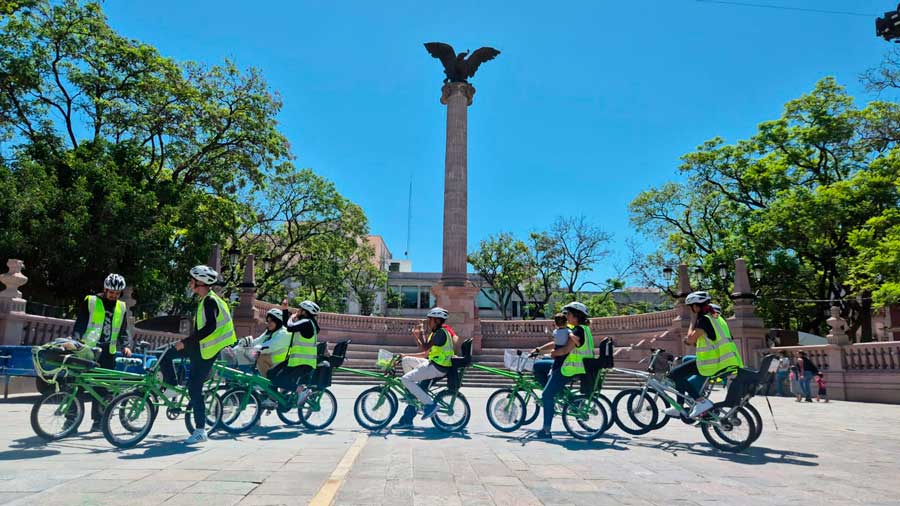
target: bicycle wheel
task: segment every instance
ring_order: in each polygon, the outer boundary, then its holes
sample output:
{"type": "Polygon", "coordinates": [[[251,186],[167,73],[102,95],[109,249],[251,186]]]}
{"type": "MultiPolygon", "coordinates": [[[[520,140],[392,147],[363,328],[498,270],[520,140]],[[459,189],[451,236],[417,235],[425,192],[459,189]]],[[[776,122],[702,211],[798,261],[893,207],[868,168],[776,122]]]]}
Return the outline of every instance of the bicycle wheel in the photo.
{"type": "Polygon", "coordinates": [[[639,424],[631,415],[630,411],[632,408],[628,402],[632,394],[639,394],[643,391],[640,389],[626,389],[617,394],[613,401],[613,415],[614,423],[623,431],[631,435],[639,435],[647,433],[651,429],[644,425],[639,424]]]}
{"type": "Polygon", "coordinates": [[[601,393],[595,397],[603,404],[608,416],[607,417],[606,427],[604,428],[604,432],[610,429],[615,423],[613,415],[614,412],[612,402],[606,395],[601,393]]]}
{"type": "Polygon", "coordinates": [[[229,390],[221,397],[222,416],[221,421],[222,428],[227,432],[231,434],[238,434],[247,431],[256,425],[259,421],[261,414],[261,408],[259,399],[255,392],[240,387],[229,390]]]}
{"type": "Polygon", "coordinates": [[[70,391],[58,391],[45,396],[33,405],[30,416],[31,425],[35,433],[43,439],[50,441],[62,439],[74,433],[80,425],[84,415],[84,403],[77,395],[70,391]]]}
{"type": "Polygon", "coordinates": [[[752,414],[743,407],[732,411],[730,415],[726,418],[722,416],[731,409],[720,402],[715,404],[709,413],[717,417],[719,422],[707,421],[701,421],[701,430],[706,440],[714,447],[722,451],[737,452],[744,450],[752,444],[756,430],[752,414]]]}
{"type": "Polygon", "coordinates": [[[137,391],[131,391],[119,395],[112,400],[103,415],[102,428],[104,436],[110,444],[119,448],[130,448],[138,444],[149,434],[157,414],[157,407],[145,393],[137,391]]]}
{"type": "MultiPolygon", "coordinates": [[[[214,389],[204,391],[204,401],[206,418],[205,427],[209,433],[215,432],[222,424],[222,405],[219,397],[214,389]]],[[[195,427],[192,412],[184,411],[184,420],[186,428],[189,434],[193,434],[195,427]]]]}
{"type": "Polygon", "coordinates": [[[439,392],[434,398],[434,402],[438,404],[438,410],[431,419],[435,427],[446,432],[457,432],[463,430],[468,423],[471,415],[470,407],[464,395],[460,392],[454,393],[446,389],[439,392]]]}
{"type": "Polygon", "coordinates": [[[295,390],[290,392],[281,392],[287,401],[285,409],[280,402],[276,408],[276,414],[283,423],[287,425],[292,426],[301,424],[301,421],[298,410],[296,409],[297,403],[297,395],[295,390]]]}
{"type": "Polygon", "coordinates": [[[589,398],[580,394],[573,397],[569,402],[565,403],[562,414],[563,425],[570,434],[577,439],[584,440],[592,440],[602,435],[607,427],[608,415],[601,401],[596,398],[589,398]]]}
{"type": "Polygon", "coordinates": [[[523,413],[523,421],[522,425],[526,426],[530,425],[536,421],[540,414],[541,410],[541,401],[540,397],[535,396],[533,402],[525,402],[525,410],[523,413]],[[528,405],[531,404],[531,407],[528,405]]]}
{"type": "Polygon", "coordinates": [[[525,409],[525,404],[520,395],[516,391],[506,388],[496,390],[488,399],[486,405],[486,414],[489,422],[496,429],[502,432],[511,432],[521,427],[524,421],[525,409]]]}
{"type": "Polygon", "coordinates": [[[762,418],[760,414],[757,409],[748,402],[743,407],[753,416],[755,427],[755,431],[753,439],[751,443],[759,439],[762,433],[763,429],[763,423],[762,418]]]}
{"type": "Polygon", "coordinates": [[[656,402],[650,392],[645,393],[641,390],[634,390],[626,399],[628,415],[637,427],[642,427],[636,435],[645,434],[659,427],[658,423],[660,415],[656,402]]]}
{"type": "Polygon", "coordinates": [[[398,408],[398,401],[392,392],[385,390],[383,386],[375,386],[363,391],[357,398],[354,404],[354,416],[358,424],[364,428],[370,430],[379,430],[387,426],[395,415],[398,408]]]}
{"type": "Polygon", "coordinates": [[[326,389],[322,390],[315,390],[298,410],[298,416],[303,425],[309,429],[314,430],[322,430],[326,428],[334,421],[337,411],[337,407],[336,398],[330,390],[326,389]]]}

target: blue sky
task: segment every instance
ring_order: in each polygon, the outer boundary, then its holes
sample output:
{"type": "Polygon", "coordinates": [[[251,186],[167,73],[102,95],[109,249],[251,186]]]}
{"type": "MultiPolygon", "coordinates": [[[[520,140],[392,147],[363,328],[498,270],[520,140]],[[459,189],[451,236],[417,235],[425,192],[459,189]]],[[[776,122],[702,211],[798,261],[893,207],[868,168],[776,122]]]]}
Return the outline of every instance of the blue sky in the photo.
{"type": "MultiPolygon", "coordinates": [[[[469,115],[469,250],[488,235],[507,230],[523,237],[529,230],[547,228],[556,216],[583,214],[614,236],[613,249],[625,255],[624,241],[634,233],[628,222],[627,205],[638,192],[677,177],[678,157],[717,134],[731,141],[751,135],[759,122],[779,116],[783,103],[811,90],[816,80],[832,74],[861,101],[869,100],[859,83],[858,74],[878,63],[890,44],[874,36],[874,18],[894,6],[887,0],[758,0],[764,4],[872,13],[871,17],[842,16],[677,0],[550,2],[455,1],[451,3],[344,1],[130,0],[105,3],[111,25],[125,35],[156,45],[166,56],[215,64],[229,57],[243,67],[258,66],[285,103],[279,120],[301,167],[309,167],[335,182],[340,193],[361,205],[369,217],[371,232],[384,236],[395,257],[402,257],[407,243],[407,194],[413,178],[412,233],[409,255],[416,271],[440,271],[445,110],[439,102],[442,73],[440,64],[425,52],[422,42],[443,40],[460,50],[490,45],[503,51],[497,59],[484,65],[472,81],[477,90],[469,115]]],[[[612,273],[612,265],[603,265],[593,276],[599,280],[612,273]]]]}

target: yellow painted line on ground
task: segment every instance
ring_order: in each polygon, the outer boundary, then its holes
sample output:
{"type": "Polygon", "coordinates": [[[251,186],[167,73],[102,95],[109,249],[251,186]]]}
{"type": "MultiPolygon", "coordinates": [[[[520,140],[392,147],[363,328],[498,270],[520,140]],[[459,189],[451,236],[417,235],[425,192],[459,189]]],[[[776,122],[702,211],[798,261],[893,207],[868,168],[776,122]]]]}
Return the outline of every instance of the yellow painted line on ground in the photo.
{"type": "Polygon", "coordinates": [[[310,502],[308,506],[332,506],[336,495],[357,458],[368,441],[368,435],[364,434],[359,434],[354,442],[345,454],[335,469],[310,502]]]}

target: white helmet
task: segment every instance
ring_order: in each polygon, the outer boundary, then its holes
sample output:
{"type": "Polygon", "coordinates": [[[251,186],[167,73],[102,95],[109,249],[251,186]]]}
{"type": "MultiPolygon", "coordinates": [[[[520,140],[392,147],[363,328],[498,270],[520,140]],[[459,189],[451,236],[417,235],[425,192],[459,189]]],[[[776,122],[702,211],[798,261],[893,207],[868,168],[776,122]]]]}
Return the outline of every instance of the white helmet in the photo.
{"type": "Polygon", "coordinates": [[[562,309],[564,311],[570,310],[574,310],[579,312],[583,314],[587,317],[589,314],[588,308],[583,304],[579,302],[575,301],[565,305],[562,309]]]}
{"type": "Polygon", "coordinates": [[[685,303],[689,305],[698,304],[704,304],[709,303],[712,299],[708,292],[704,291],[698,291],[689,294],[685,299],[685,303]]]}
{"type": "Polygon", "coordinates": [[[445,320],[449,317],[448,311],[440,307],[434,307],[427,313],[426,317],[431,317],[440,319],[445,320]]]}
{"type": "Polygon", "coordinates": [[[710,306],[716,313],[720,313],[722,312],[722,308],[719,305],[715,304],[710,304],[710,306]]]}
{"type": "Polygon", "coordinates": [[[190,269],[190,276],[196,280],[206,285],[212,286],[218,282],[218,273],[210,267],[206,265],[198,265],[190,269]]]}
{"type": "Polygon", "coordinates": [[[283,313],[281,309],[277,308],[273,308],[267,311],[266,316],[272,318],[278,322],[283,324],[283,313]]]}
{"type": "Polygon", "coordinates": [[[115,273],[110,273],[105,279],[103,285],[104,289],[115,291],[121,291],[125,289],[126,283],[124,277],[120,275],[115,273]]]}
{"type": "Polygon", "coordinates": [[[299,307],[305,310],[315,317],[320,311],[320,307],[316,303],[312,301],[307,300],[300,303],[299,307]]]}

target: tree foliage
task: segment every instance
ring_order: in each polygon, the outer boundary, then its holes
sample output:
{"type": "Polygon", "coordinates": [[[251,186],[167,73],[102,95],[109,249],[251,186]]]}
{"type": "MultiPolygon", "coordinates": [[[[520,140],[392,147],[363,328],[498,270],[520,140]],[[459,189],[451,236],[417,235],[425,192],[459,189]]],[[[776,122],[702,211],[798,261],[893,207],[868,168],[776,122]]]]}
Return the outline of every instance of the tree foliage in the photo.
{"type": "Polygon", "coordinates": [[[859,327],[860,306],[854,294],[862,288],[851,276],[852,266],[859,262],[860,251],[850,239],[872,219],[894,211],[898,205],[898,166],[894,153],[897,138],[890,130],[900,116],[900,111],[893,103],[875,102],[862,109],[855,108],[852,98],[830,77],[819,81],[812,92],[786,104],[782,117],[760,124],[754,136],[728,145],[719,137],[703,143],[696,151],[683,156],[679,170],[685,179],[640,193],[630,205],[632,220],[639,230],[659,240],[661,251],[655,254],[656,260],[672,255],[691,264],[701,264],[708,275],[700,281],[701,288],[716,290],[721,301],[731,288],[717,279],[718,265],[732,266],[735,257],[743,256],[763,265],[759,306],[770,325],[816,332],[823,330],[829,299],[841,304],[844,316],[851,320],[851,334],[859,327]]]}
{"type": "Polygon", "coordinates": [[[469,255],[468,261],[473,267],[483,284],[481,288],[486,297],[500,309],[503,319],[508,319],[508,309],[512,296],[531,275],[531,268],[528,248],[523,241],[514,239],[510,233],[500,233],[481,241],[478,249],[469,255]]]}

